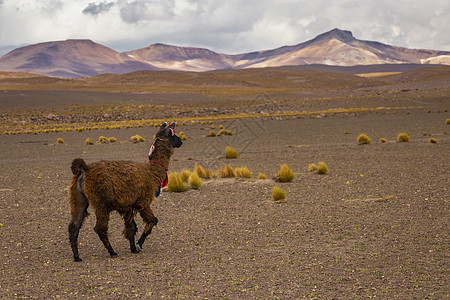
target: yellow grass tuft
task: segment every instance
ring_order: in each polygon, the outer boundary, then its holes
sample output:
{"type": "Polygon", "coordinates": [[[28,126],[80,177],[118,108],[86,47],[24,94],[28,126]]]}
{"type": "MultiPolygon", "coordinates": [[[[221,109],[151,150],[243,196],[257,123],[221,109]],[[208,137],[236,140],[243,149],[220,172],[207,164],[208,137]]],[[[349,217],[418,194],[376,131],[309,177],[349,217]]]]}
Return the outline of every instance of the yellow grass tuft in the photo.
{"type": "Polygon", "coordinates": [[[225,157],[228,159],[234,159],[238,158],[239,155],[238,155],[237,151],[233,148],[229,146],[228,145],[225,151],[225,157]]]}
{"type": "Polygon", "coordinates": [[[328,170],[328,169],[327,165],[323,162],[319,162],[317,169],[318,174],[327,174],[328,170]]]}
{"type": "Polygon", "coordinates": [[[183,192],[187,190],[187,186],[180,173],[174,172],[168,174],[168,183],[167,187],[169,191],[174,192],[183,192]]]}
{"type": "Polygon", "coordinates": [[[212,130],[211,130],[208,136],[209,137],[216,137],[216,133],[212,130]]]}
{"type": "Polygon", "coordinates": [[[311,163],[308,167],[308,171],[311,172],[315,171],[315,169],[316,171],[318,167],[317,166],[315,163],[311,163]]]}
{"type": "Polygon", "coordinates": [[[138,135],[134,135],[136,136],[133,136],[129,139],[134,143],[145,142],[145,139],[142,137],[138,135]]]}
{"type": "Polygon", "coordinates": [[[183,131],[180,131],[179,135],[180,139],[185,140],[187,140],[188,139],[184,133],[183,131]]]}
{"type": "Polygon", "coordinates": [[[221,129],[218,133],[219,137],[221,135],[233,135],[234,133],[230,130],[221,129]]]}
{"type": "Polygon", "coordinates": [[[198,175],[197,173],[193,172],[190,176],[188,180],[190,186],[194,189],[199,189],[202,185],[203,183],[201,179],[198,175]]]}
{"type": "Polygon", "coordinates": [[[182,179],[184,182],[188,182],[190,175],[191,177],[191,172],[187,169],[183,169],[180,173],[180,175],[182,179]]]}
{"type": "Polygon", "coordinates": [[[276,175],[276,180],[282,182],[292,182],[295,177],[295,175],[293,171],[286,165],[288,164],[282,164],[279,171],[276,175]]]}
{"type": "Polygon", "coordinates": [[[93,145],[93,143],[90,138],[87,138],[85,142],[87,146],[88,145],[93,145]]]}
{"type": "Polygon", "coordinates": [[[110,137],[108,140],[109,143],[113,143],[117,142],[117,139],[114,137],[110,137]]]}
{"type": "Polygon", "coordinates": [[[267,179],[267,176],[263,173],[259,173],[258,175],[258,179],[267,179]]]}
{"type": "Polygon", "coordinates": [[[224,168],[219,168],[219,171],[218,169],[221,178],[229,178],[236,177],[235,171],[234,170],[231,165],[227,164],[224,168]]]}
{"type": "Polygon", "coordinates": [[[107,138],[104,136],[100,136],[97,142],[98,143],[107,143],[109,142],[108,138],[107,138]]]}
{"type": "Polygon", "coordinates": [[[397,138],[399,140],[397,141],[404,142],[409,142],[410,140],[410,136],[409,138],[408,134],[404,133],[400,133],[397,138]]]}
{"type": "Polygon", "coordinates": [[[361,134],[357,137],[357,141],[359,145],[366,144],[370,144],[371,142],[370,138],[365,134],[361,134]]]}
{"type": "Polygon", "coordinates": [[[200,178],[209,179],[211,178],[211,173],[209,169],[205,169],[201,166],[200,165],[196,165],[194,169],[194,171],[200,178]]]}
{"type": "Polygon", "coordinates": [[[285,200],[284,199],[286,198],[286,194],[284,190],[280,187],[278,186],[274,186],[272,193],[272,196],[275,201],[285,200]]]}
{"type": "Polygon", "coordinates": [[[252,178],[252,172],[246,167],[237,167],[239,168],[235,168],[235,171],[236,177],[248,178],[252,178]]]}
{"type": "Polygon", "coordinates": [[[65,143],[63,139],[62,138],[58,138],[57,141],[58,144],[64,144],[65,143]]]}
{"type": "Polygon", "coordinates": [[[437,139],[431,138],[429,140],[430,143],[435,144],[433,143],[438,143],[437,139]]]}
{"type": "Polygon", "coordinates": [[[384,138],[380,138],[380,142],[382,143],[386,143],[387,141],[388,140],[384,138]]]}
{"type": "Polygon", "coordinates": [[[450,125],[450,119],[446,119],[446,125],[450,125]]]}

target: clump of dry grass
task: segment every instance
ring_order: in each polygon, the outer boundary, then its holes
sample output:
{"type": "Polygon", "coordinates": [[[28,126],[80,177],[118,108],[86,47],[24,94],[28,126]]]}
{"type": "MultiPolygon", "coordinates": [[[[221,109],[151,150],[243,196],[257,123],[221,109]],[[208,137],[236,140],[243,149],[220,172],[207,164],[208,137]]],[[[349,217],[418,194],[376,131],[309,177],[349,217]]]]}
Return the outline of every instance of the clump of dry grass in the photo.
{"type": "Polygon", "coordinates": [[[365,134],[361,134],[357,137],[357,141],[359,145],[366,144],[370,144],[371,142],[370,138],[365,134]]]}
{"type": "Polygon", "coordinates": [[[384,138],[380,138],[380,142],[382,143],[386,143],[387,141],[388,140],[384,138]]]}
{"type": "Polygon", "coordinates": [[[235,171],[236,177],[247,178],[252,178],[252,172],[246,167],[237,167],[239,168],[235,168],[235,171]]]}
{"type": "Polygon", "coordinates": [[[219,172],[221,178],[229,178],[236,177],[235,171],[231,165],[227,164],[224,168],[219,168],[218,172],[219,172]]]}
{"type": "Polygon", "coordinates": [[[318,174],[327,174],[328,172],[328,166],[323,162],[319,162],[318,167],[317,165],[317,170],[318,174]]]}
{"type": "Polygon", "coordinates": [[[429,140],[430,143],[435,144],[433,143],[438,143],[437,139],[431,138],[429,140]]]}
{"type": "Polygon", "coordinates": [[[228,159],[234,159],[238,158],[239,155],[238,155],[237,151],[233,148],[229,146],[227,146],[225,152],[225,157],[228,159]]]}
{"type": "Polygon", "coordinates": [[[110,137],[108,140],[109,143],[113,143],[117,142],[117,139],[114,137],[110,137]]]}
{"type": "Polygon", "coordinates": [[[279,171],[275,176],[276,180],[280,182],[292,182],[295,177],[293,170],[288,167],[287,164],[282,164],[279,171]]]}
{"type": "Polygon", "coordinates": [[[286,198],[286,194],[284,190],[280,187],[278,186],[274,186],[272,193],[272,196],[275,201],[280,201],[285,199],[286,198]]]}
{"type": "Polygon", "coordinates": [[[174,192],[183,192],[187,190],[187,186],[180,173],[175,172],[171,172],[168,176],[168,183],[167,187],[169,191],[174,192]]]}
{"type": "Polygon", "coordinates": [[[258,179],[267,179],[267,176],[263,173],[259,173],[258,175],[258,179]]]}
{"type": "Polygon", "coordinates": [[[316,171],[318,167],[317,166],[315,163],[311,163],[308,167],[308,171],[311,172],[315,171],[315,169],[316,171]]]}
{"type": "Polygon", "coordinates": [[[185,135],[183,131],[180,131],[179,135],[180,139],[185,140],[187,140],[188,139],[186,135],[185,135]]]}
{"type": "Polygon", "coordinates": [[[194,172],[201,178],[207,179],[211,178],[211,173],[209,169],[205,169],[200,165],[197,164],[194,169],[194,172]]]}
{"type": "Polygon", "coordinates": [[[222,129],[218,132],[218,136],[223,135],[231,135],[235,134],[230,130],[222,129]]]}
{"type": "Polygon", "coordinates": [[[192,172],[188,179],[188,181],[189,185],[194,189],[199,189],[202,185],[203,183],[201,179],[196,172],[192,172]]]}
{"type": "Polygon", "coordinates": [[[88,145],[93,145],[93,143],[90,138],[87,138],[85,142],[87,146],[88,145]]]}
{"type": "Polygon", "coordinates": [[[64,144],[65,143],[63,139],[62,138],[58,138],[57,141],[58,144],[64,144]]]}
{"type": "Polygon", "coordinates": [[[206,136],[210,137],[216,137],[216,134],[212,129],[209,134],[209,135],[206,136]]]}
{"type": "Polygon", "coordinates": [[[107,143],[109,142],[108,138],[107,138],[104,136],[100,136],[97,142],[98,143],[107,143]]]}
{"type": "Polygon", "coordinates": [[[404,142],[409,142],[410,140],[410,136],[409,138],[408,134],[404,133],[400,133],[397,138],[399,140],[397,141],[404,142]]]}
{"type": "Polygon", "coordinates": [[[450,125],[450,119],[446,119],[446,125],[450,125]]]}
{"type": "Polygon", "coordinates": [[[191,172],[187,169],[183,169],[180,173],[180,175],[182,179],[184,182],[188,182],[189,177],[191,176],[191,172]]]}
{"type": "Polygon", "coordinates": [[[145,142],[145,139],[139,135],[135,135],[131,137],[130,140],[134,143],[145,142]]]}

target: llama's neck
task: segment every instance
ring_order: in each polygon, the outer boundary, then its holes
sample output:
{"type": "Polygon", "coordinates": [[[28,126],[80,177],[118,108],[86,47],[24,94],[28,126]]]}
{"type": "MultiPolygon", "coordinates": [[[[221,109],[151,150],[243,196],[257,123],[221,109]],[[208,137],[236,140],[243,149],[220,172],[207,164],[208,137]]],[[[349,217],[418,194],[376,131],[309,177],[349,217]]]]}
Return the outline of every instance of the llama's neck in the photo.
{"type": "Polygon", "coordinates": [[[170,162],[170,158],[173,152],[173,149],[169,148],[164,142],[157,140],[154,144],[155,148],[149,157],[149,161],[153,161],[165,167],[166,171],[168,170],[169,162],[170,162]]]}

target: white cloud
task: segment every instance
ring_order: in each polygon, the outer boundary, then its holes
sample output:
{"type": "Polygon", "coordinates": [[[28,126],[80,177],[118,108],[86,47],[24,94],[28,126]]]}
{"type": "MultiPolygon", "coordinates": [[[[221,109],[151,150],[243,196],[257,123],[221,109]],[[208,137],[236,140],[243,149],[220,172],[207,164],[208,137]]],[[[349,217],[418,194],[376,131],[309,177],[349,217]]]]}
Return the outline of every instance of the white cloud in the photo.
{"type": "Polygon", "coordinates": [[[0,56],[2,50],[28,44],[53,40],[62,40],[72,38],[87,38],[111,47],[116,50],[123,51],[144,47],[157,42],[188,46],[203,47],[223,53],[239,53],[272,48],[303,42],[335,27],[352,31],[355,37],[364,40],[374,40],[393,45],[415,48],[450,50],[450,36],[448,32],[450,16],[450,8],[447,0],[381,0],[377,1],[365,0],[280,0],[276,1],[262,0],[111,0],[40,0],[0,0],[0,56]]]}

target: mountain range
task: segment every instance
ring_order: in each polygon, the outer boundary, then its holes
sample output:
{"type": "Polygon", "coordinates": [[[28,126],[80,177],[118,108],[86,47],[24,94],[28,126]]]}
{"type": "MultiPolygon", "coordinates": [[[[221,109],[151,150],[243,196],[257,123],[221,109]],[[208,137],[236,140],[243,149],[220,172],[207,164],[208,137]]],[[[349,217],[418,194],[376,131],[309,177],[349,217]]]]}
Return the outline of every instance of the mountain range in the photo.
{"type": "Polygon", "coordinates": [[[15,49],[0,58],[0,71],[26,72],[64,78],[84,78],[106,73],[121,74],[141,70],[203,71],[226,69],[261,68],[272,67],[297,66],[316,64],[340,66],[391,64],[441,64],[450,65],[450,51],[412,49],[388,45],[373,41],[365,41],[356,39],[350,31],[334,29],[320,35],[313,39],[293,46],[284,46],[276,49],[231,55],[218,53],[207,49],[191,47],[180,47],[157,43],[141,49],[123,52],[119,52],[90,40],[70,40],[39,43],[15,49]]]}

